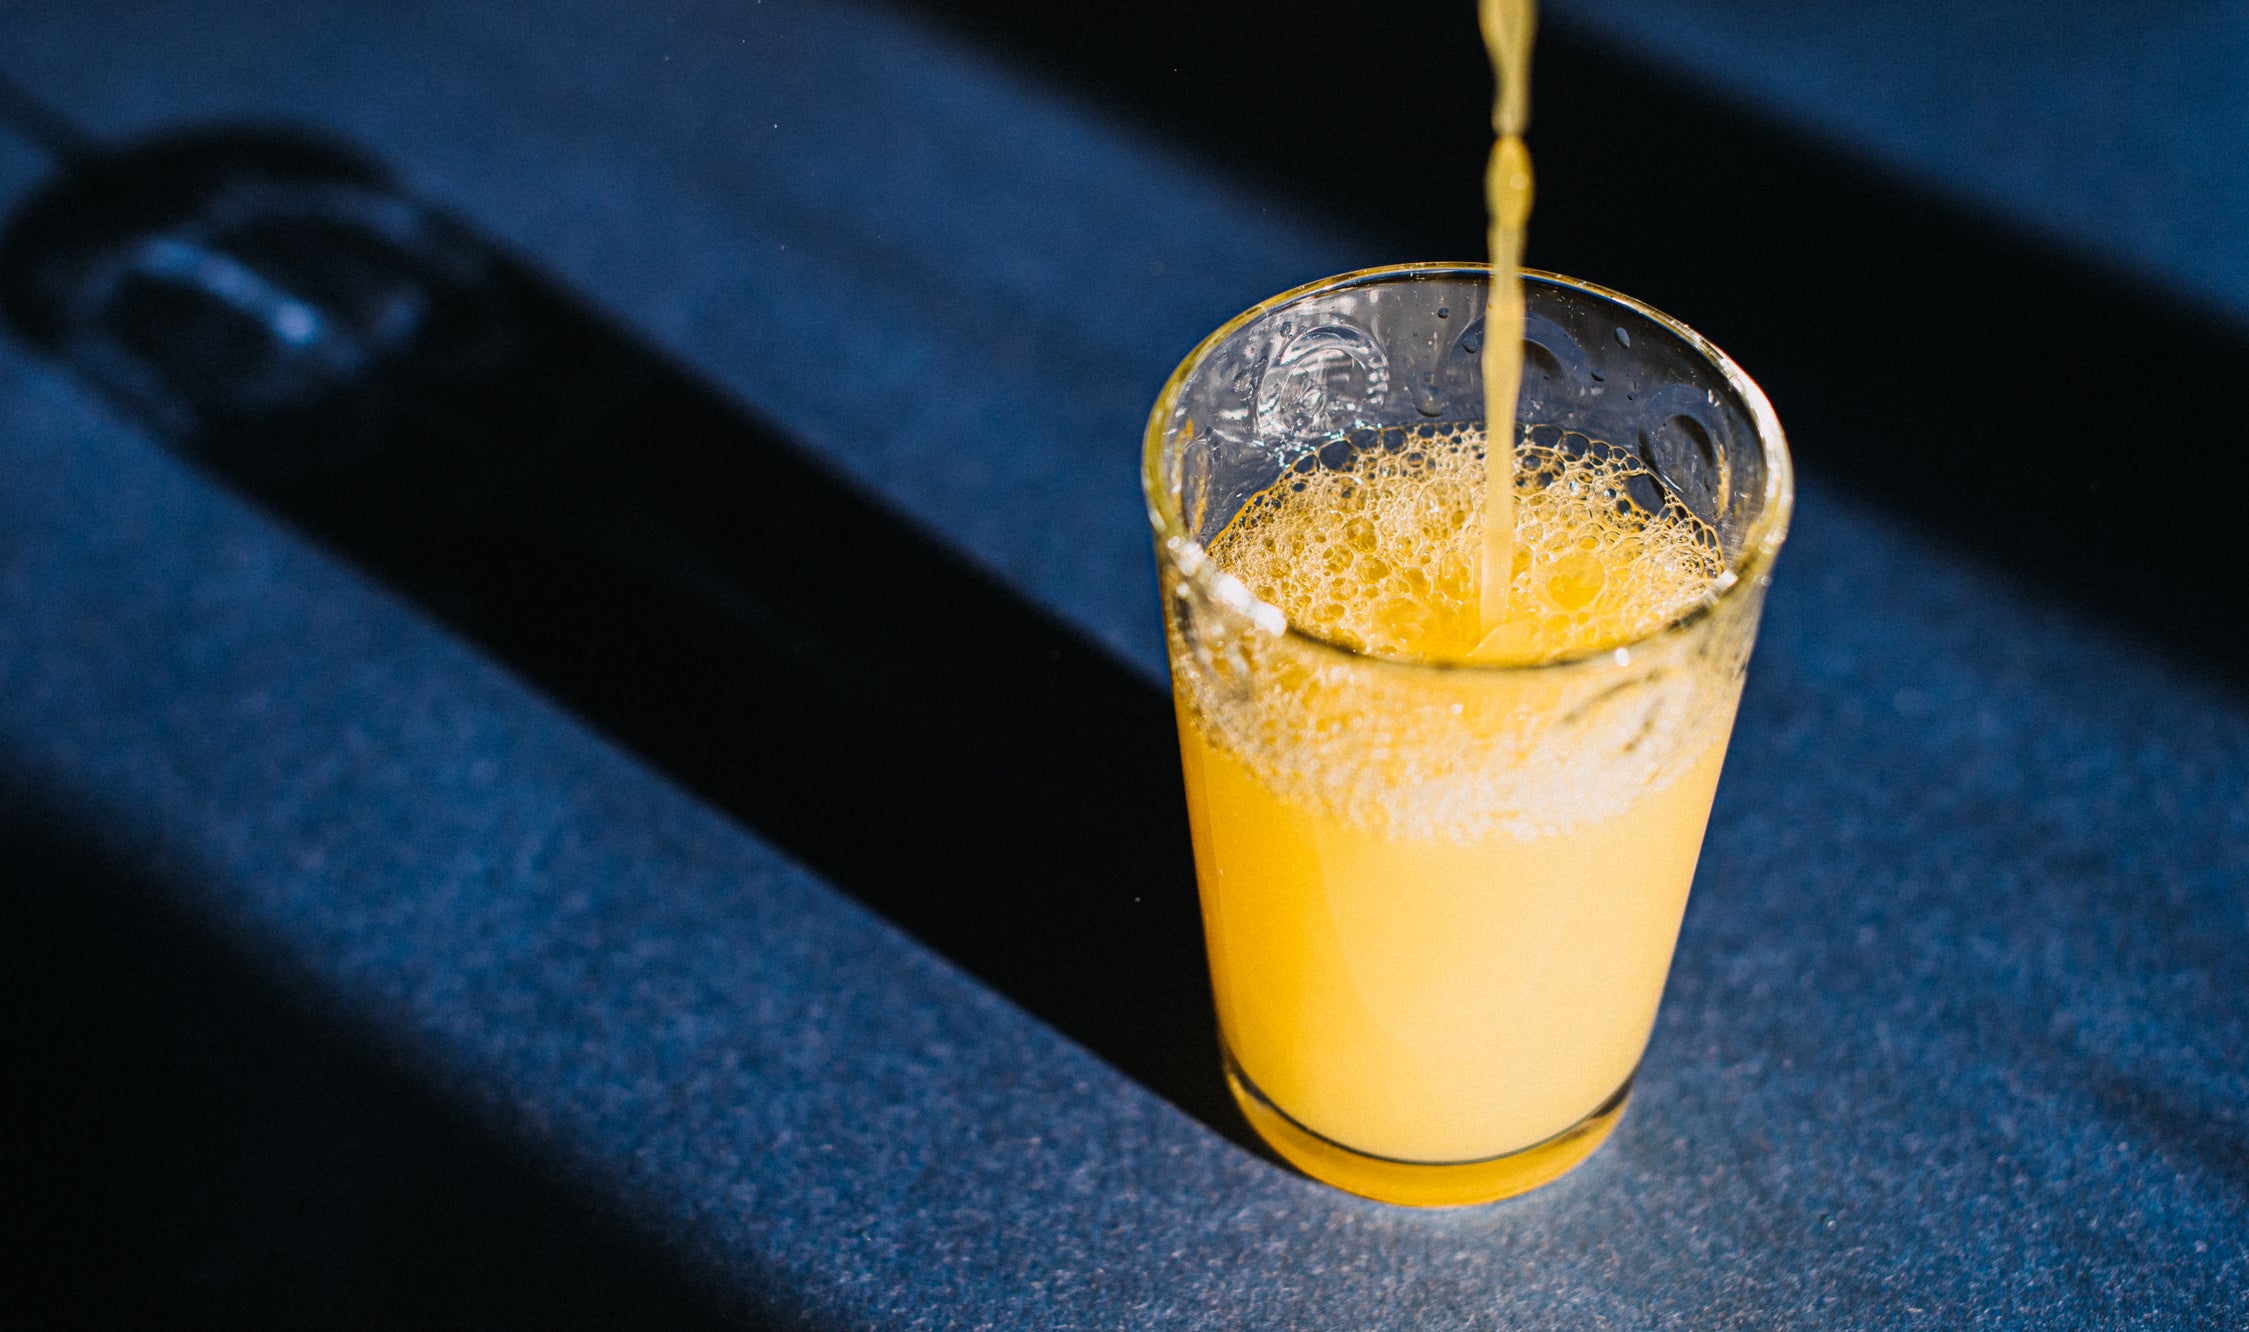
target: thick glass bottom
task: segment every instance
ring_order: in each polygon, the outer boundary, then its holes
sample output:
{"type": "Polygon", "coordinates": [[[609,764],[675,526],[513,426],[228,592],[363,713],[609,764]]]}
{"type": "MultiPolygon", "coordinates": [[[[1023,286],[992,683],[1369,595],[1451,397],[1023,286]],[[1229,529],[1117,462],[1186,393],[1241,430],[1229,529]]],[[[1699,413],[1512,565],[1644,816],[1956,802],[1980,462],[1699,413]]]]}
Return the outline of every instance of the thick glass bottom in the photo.
{"type": "Polygon", "coordinates": [[[1455,1163],[1426,1163],[1395,1160],[1355,1151],[1306,1128],[1268,1101],[1222,1045],[1227,1083],[1249,1123],[1281,1156],[1313,1178],[1358,1195],[1393,1204],[1427,1207],[1463,1206],[1487,1202],[1523,1193],[1559,1178],[1585,1160],[1607,1138],[1625,1111],[1633,1081],[1631,1077],[1586,1117],[1544,1141],[1495,1157],[1455,1163]]]}

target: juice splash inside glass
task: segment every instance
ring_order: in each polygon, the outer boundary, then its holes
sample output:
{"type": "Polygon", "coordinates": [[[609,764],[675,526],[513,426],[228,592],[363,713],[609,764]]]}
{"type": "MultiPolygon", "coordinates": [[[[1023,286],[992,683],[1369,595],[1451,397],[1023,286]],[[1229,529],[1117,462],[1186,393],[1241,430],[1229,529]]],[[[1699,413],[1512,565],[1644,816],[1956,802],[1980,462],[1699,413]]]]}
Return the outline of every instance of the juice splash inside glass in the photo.
{"type": "Polygon", "coordinates": [[[1488,467],[1483,344],[1492,269],[1482,265],[1413,265],[1342,276],[1274,298],[1213,333],[1174,374],[1151,415],[1143,476],[1156,541],[1205,929],[1230,1083],[1246,1116],[1276,1150],[1315,1177],[1373,1198],[1430,1206],[1484,1201],[1538,1186],[1582,1161],[1617,1122],[1657,1011],[1774,556],[1784,537],[1793,493],[1786,445],[1764,395],[1723,354],[1674,320],[1610,291],[1536,272],[1522,278],[1520,442],[1508,456],[1514,514],[1504,618],[1488,623],[1483,551],[1488,467]]]}

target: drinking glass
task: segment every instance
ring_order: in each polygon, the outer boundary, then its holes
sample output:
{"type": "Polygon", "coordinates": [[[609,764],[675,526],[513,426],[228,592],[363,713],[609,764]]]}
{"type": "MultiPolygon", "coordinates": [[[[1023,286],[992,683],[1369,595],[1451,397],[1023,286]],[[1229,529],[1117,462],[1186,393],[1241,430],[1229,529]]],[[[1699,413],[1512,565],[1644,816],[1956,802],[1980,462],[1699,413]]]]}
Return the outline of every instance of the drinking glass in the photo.
{"type": "Polygon", "coordinates": [[[1364,1196],[1411,1205],[1459,1205],[1516,1194],[1560,1176],[1588,1156],[1619,1122],[1656,1016],[1769,578],[1792,508],[1792,474],[1784,437],[1763,392],[1720,351],[1679,322],[1616,292],[1547,273],[1525,272],[1522,485],[1582,483],[1568,459],[1601,463],[1618,523],[1678,523],[1704,545],[1708,592],[1636,639],[1531,665],[1394,656],[1348,640],[1329,620],[1295,623],[1210,553],[1230,524],[1251,523],[1320,470],[1351,472],[1382,450],[1404,467],[1484,415],[1480,349],[1490,270],[1481,264],[1417,264],[1351,273],[1279,295],[1230,321],[1195,348],[1161,391],[1146,432],[1143,483],[1155,540],[1206,938],[1228,1082],[1248,1122],[1284,1157],[1314,1177],[1364,1196]]]}

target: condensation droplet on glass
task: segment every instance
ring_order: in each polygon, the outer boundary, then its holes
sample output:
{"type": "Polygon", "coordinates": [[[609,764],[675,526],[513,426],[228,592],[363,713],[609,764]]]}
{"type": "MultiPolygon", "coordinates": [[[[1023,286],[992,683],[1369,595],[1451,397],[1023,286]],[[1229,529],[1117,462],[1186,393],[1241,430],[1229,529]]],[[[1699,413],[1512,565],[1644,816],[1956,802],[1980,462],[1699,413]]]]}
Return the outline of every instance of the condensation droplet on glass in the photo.
{"type": "Polygon", "coordinates": [[[1433,370],[1420,375],[1419,382],[1411,386],[1411,395],[1416,411],[1425,418],[1433,418],[1441,415],[1443,408],[1435,390],[1437,376],[1433,370]]]}
{"type": "Polygon", "coordinates": [[[1625,347],[1629,348],[1631,344],[1631,339],[1627,330],[1619,325],[1614,331],[1616,340],[1625,347]]]}

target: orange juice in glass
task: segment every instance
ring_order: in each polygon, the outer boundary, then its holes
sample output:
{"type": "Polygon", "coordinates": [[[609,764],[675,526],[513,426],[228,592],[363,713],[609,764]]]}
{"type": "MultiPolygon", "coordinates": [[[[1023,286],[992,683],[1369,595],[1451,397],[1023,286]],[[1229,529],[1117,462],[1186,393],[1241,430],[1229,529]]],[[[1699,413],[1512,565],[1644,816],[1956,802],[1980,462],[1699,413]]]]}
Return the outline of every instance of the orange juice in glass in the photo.
{"type": "Polygon", "coordinates": [[[1191,354],[1160,395],[1147,432],[1144,481],[1156,542],[1205,929],[1230,1086],[1260,1136],[1308,1174],[1368,1197],[1423,1206],[1481,1202],[1544,1184],[1589,1155],[1620,1117],[1656,1014],[1792,489],[1786,445],[1764,395],[1723,354],[1676,321],[1613,292],[1547,274],[1524,274],[1523,377],[1510,453],[1515,505],[1505,618],[1484,622],[1482,517],[1487,469],[1480,353],[1489,271],[1484,265],[1412,265],[1347,275],[1281,295],[1228,323],[1191,354]]]}

